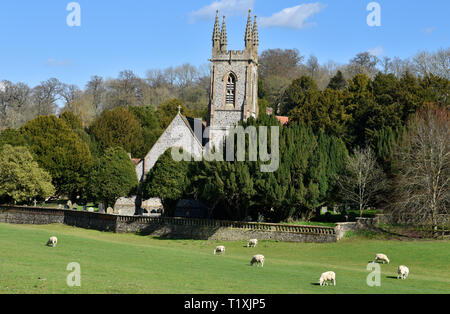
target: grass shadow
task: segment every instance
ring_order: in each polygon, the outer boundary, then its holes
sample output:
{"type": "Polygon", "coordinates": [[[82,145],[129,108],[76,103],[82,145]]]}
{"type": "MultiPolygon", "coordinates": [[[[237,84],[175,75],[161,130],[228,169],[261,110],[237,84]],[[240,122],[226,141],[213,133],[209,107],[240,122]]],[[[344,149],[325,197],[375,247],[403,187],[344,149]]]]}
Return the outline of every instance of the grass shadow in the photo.
{"type": "Polygon", "coordinates": [[[398,280],[398,277],[394,276],[388,276],[385,278],[389,279],[398,280]]]}

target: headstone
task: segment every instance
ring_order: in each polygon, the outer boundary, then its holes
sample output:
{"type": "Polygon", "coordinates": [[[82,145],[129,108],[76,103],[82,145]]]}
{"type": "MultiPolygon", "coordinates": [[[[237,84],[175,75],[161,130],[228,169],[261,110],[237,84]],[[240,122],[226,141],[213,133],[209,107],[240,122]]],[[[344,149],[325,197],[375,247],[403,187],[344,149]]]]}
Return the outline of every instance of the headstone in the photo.
{"type": "Polygon", "coordinates": [[[94,208],[90,207],[89,206],[88,211],[93,213],[95,211],[94,208]]]}
{"type": "Polygon", "coordinates": [[[107,214],[111,214],[110,215],[114,214],[114,209],[110,207],[108,207],[107,210],[107,214]]]}
{"type": "Polygon", "coordinates": [[[34,200],[34,207],[37,207],[37,202],[38,201],[34,200]]]}
{"type": "Polygon", "coordinates": [[[67,202],[67,206],[69,210],[72,210],[73,208],[72,202],[70,200],[67,202]]]}
{"type": "Polygon", "coordinates": [[[101,213],[105,213],[104,206],[103,204],[99,204],[98,209],[99,207],[99,211],[97,212],[101,213]]]}
{"type": "Polygon", "coordinates": [[[59,204],[58,207],[59,210],[63,209],[63,208],[62,204],[59,204]]]}
{"type": "Polygon", "coordinates": [[[87,205],[85,205],[87,204],[83,205],[83,211],[87,211],[87,205]]]}
{"type": "Polygon", "coordinates": [[[321,215],[324,215],[328,213],[328,208],[326,207],[322,207],[321,210],[321,215]]]}
{"type": "Polygon", "coordinates": [[[73,210],[77,211],[78,210],[78,206],[75,202],[73,205],[73,210]]]}

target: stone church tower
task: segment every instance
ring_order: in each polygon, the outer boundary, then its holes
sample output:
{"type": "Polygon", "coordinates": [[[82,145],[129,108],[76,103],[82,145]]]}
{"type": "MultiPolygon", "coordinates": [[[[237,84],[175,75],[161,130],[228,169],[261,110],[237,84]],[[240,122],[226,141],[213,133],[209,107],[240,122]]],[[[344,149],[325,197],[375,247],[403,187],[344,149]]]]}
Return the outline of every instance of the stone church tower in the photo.
{"type": "Polygon", "coordinates": [[[245,34],[245,49],[240,51],[227,50],[227,34],[225,18],[224,16],[222,26],[220,30],[218,13],[217,11],[212,40],[213,44],[211,64],[211,88],[209,110],[209,121],[210,133],[209,137],[210,141],[213,145],[219,145],[223,140],[227,133],[227,129],[236,125],[241,121],[245,121],[251,117],[258,117],[259,112],[258,103],[258,54],[259,38],[256,17],[252,26],[251,10],[249,13],[245,34]]]}

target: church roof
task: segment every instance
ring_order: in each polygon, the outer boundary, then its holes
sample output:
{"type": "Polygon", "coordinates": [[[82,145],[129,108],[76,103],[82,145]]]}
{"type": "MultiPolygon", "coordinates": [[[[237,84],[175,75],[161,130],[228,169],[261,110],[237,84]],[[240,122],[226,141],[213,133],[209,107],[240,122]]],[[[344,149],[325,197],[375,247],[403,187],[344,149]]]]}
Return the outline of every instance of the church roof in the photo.
{"type": "Polygon", "coordinates": [[[187,126],[188,126],[192,133],[195,137],[202,145],[204,147],[208,144],[209,140],[209,139],[203,137],[204,133],[205,135],[206,123],[202,121],[201,126],[202,124],[202,127],[201,134],[196,134],[195,129],[195,123],[196,119],[188,117],[181,115],[187,126]]]}

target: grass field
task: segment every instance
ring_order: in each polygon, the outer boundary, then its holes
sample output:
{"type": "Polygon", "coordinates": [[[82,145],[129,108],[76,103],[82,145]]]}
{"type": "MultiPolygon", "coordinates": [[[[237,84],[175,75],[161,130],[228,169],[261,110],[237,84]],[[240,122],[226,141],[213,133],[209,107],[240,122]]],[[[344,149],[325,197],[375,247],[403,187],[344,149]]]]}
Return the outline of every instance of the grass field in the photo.
{"type": "Polygon", "coordinates": [[[263,242],[255,249],[245,248],[243,242],[224,243],[203,241],[177,240],[164,240],[128,234],[116,234],[78,229],[61,225],[39,226],[23,226],[0,224],[0,294],[9,293],[108,293],[243,294],[359,293],[450,293],[450,241],[391,241],[369,240],[357,237],[345,239],[341,242],[332,244],[306,244],[263,242]],[[366,269],[368,262],[373,259],[376,253],[385,253],[391,258],[391,265],[382,265],[382,287],[372,289],[366,285],[366,277],[370,274],[366,269]],[[71,288],[66,285],[67,265],[75,261],[81,265],[81,287],[71,288]],[[321,287],[316,284],[320,274],[331,269],[337,273],[337,287],[321,287]],[[411,271],[409,279],[405,281],[395,279],[398,266],[402,264],[407,265],[411,271]],[[265,254],[266,263],[264,268],[250,267],[250,258],[256,254],[265,254]],[[213,249],[220,244],[228,246],[226,256],[213,256],[213,249]],[[60,239],[57,248],[46,247],[45,242],[53,235],[60,239]]]}

